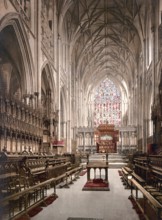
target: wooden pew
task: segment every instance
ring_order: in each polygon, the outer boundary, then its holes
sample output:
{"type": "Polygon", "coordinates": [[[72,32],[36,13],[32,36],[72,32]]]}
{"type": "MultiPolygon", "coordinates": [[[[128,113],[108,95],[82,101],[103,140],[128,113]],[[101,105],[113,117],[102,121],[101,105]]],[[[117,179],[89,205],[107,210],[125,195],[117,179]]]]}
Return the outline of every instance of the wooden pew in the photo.
{"type": "Polygon", "coordinates": [[[47,179],[54,177],[56,177],[62,175],[62,174],[67,172],[68,168],[70,165],[70,164],[68,161],[67,163],[53,166],[54,165],[50,166],[52,165],[47,165],[46,169],[47,175],[47,179]]]}
{"type": "Polygon", "coordinates": [[[140,177],[146,182],[148,182],[149,178],[149,170],[150,172],[149,168],[148,163],[149,165],[149,161],[148,157],[138,157],[134,159],[134,170],[135,174],[136,174],[140,177]]]}
{"type": "Polygon", "coordinates": [[[132,176],[137,182],[143,186],[146,184],[145,180],[138,175],[134,172],[132,172],[132,176]]]}
{"type": "Polygon", "coordinates": [[[48,180],[31,187],[20,192],[18,192],[3,199],[0,199],[0,206],[2,210],[6,205],[7,204],[9,204],[9,211],[8,216],[9,214],[9,219],[15,219],[24,214],[28,215],[27,214],[27,212],[31,209],[36,206],[38,206],[38,204],[43,202],[47,197],[46,194],[47,186],[52,183],[54,183],[54,190],[52,194],[56,194],[55,183],[56,182],[55,178],[53,178],[48,180]],[[42,193],[38,200],[33,204],[30,204],[28,200],[28,198],[29,194],[38,189],[39,188],[43,189],[42,190],[42,193]],[[17,213],[16,209],[17,203],[16,201],[18,201],[19,205],[23,200],[23,204],[21,208],[17,213]]]}
{"type": "Polygon", "coordinates": [[[23,158],[18,156],[20,155],[8,155],[1,153],[0,156],[0,198],[2,198],[11,194],[15,192],[20,191],[20,189],[17,183],[17,181],[19,178],[19,164],[22,159],[23,158]]]}
{"type": "Polygon", "coordinates": [[[122,179],[124,185],[126,185],[126,187],[124,188],[129,189],[131,185],[131,183],[129,177],[131,177],[133,171],[131,171],[133,170],[126,166],[124,167],[122,167],[121,172],[122,170],[122,175],[121,179],[122,179]]]}
{"type": "Polygon", "coordinates": [[[161,155],[157,156],[159,155],[155,156],[150,156],[149,158],[149,162],[151,183],[153,185],[160,191],[162,190],[162,157],[161,155]]]}
{"type": "Polygon", "coordinates": [[[161,203],[156,199],[142,186],[134,179],[131,179],[131,194],[130,198],[132,199],[133,198],[136,203],[138,207],[141,211],[146,219],[148,219],[161,220],[162,218],[162,203],[161,203]],[[139,195],[139,191],[141,192],[139,195]],[[140,196],[141,195],[143,196],[140,196]]]}
{"type": "Polygon", "coordinates": [[[20,210],[18,211],[21,215],[26,212],[32,207],[36,205],[43,200],[46,194],[46,190],[50,188],[50,187],[54,187],[54,193],[56,190],[56,186],[62,182],[67,185],[68,185],[78,177],[82,167],[71,166],[71,162],[67,162],[67,158],[58,158],[46,156],[22,156],[18,155],[13,157],[5,157],[0,160],[0,186],[3,181],[1,189],[0,200],[0,213],[4,211],[3,206],[9,206],[9,219],[14,219],[18,217],[15,211],[18,204],[20,210]],[[18,189],[13,191],[13,187],[11,193],[5,194],[5,198],[2,194],[2,190],[6,189],[6,183],[4,180],[9,180],[7,183],[11,183],[11,179],[15,180],[14,185],[18,189]]]}
{"type": "Polygon", "coordinates": [[[67,161],[71,162],[71,164],[73,167],[78,166],[79,166],[79,165],[81,162],[81,158],[80,154],[74,154],[66,153],[63,155],[67,160],[67,161]]]}
{"type": "Polygon", "coordinates": [[[33,179],[36,182],[41,182],[46,180],[47,179],[46,174],[46,163],[45,165],[46,159],[44,157],[36,156],[26,156],[25,159],[24,163],[25,165],[26,172],[29,178],[33,179]]]}
{"type": "Polygon", "coordinates": [[[143,186],[148,193],[149,193],[156,199],[162,203],[162,156],[160,155],[149,155],[146,160],[146,157],[140,157],[135,159],[135,166],[136,168],[132,175],[137,182],[143,186]],[[143,179],[141,173],[143,173],[144,171],[145,173],[144,177],[146,177],[147,178],[143,179]],[[139,173],[140,175],[136,174],[139,173]],[[138,171],[137,169],[138,166],[138,171]],[[146,163],[147,161],[147,165],[146,163]],[[139,170],[140,169],[142,170],[139,170]]]}
{"type": "Polygon", "coordinates": [[[45,203],[45,199],[47,198],[47,193],[46,192],[50,185],[51,186],[53,187],[53,193],[52,193],[49,195],[48,196],[55,195],[56,193],[56,186],[62,182],[63,182],[65,186],[70,184],[79,174],[80,170],[81,172],[82,167],[77,167],[58,176],[37,184],[33,186],[30,186],[22,191],[15,193],[14,194],[1,199],[0,200],[0,214],[3,211],[5,206],[9,206],[9,211],[8,216],[9,214],[9,219],[15,219],[24,214],[28,215],[27,214],[27,212],[34,207],[43,202],[45,203]],[[39,197],[34,201],[33,202],[29,202],[29,196],[34,192],[39,191],[37,190],[41,189],[41,193],[39,197]],[[17,205],[21,205],[21,209],[19,206],[19,210],[17,213],[16,209],[17,205]]]}

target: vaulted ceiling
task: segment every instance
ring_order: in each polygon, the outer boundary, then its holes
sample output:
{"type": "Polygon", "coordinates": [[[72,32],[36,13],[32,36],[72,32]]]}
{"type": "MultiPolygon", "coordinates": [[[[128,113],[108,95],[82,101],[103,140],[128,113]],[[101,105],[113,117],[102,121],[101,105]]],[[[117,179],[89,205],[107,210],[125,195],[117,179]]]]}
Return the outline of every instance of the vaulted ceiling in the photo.
{"type": "Polygon", "coordinates": [[[57,9],[59,13],[60,23],[62,19],[63,28],[66,32],[66,39],[71,46],[72,63],[74,71],[76,74],[76,78],[79,78],[83,84],[85,89],[90,86],[92,89],[102,80],[107,76],[115,82],[119,86],[127,85],[127,89],[130,86],[134,79],[135,69],[136,71],[142,46],[140,37],[142,30],[143,22],[146,10],[145,0],[57,0],[57,9]]]}

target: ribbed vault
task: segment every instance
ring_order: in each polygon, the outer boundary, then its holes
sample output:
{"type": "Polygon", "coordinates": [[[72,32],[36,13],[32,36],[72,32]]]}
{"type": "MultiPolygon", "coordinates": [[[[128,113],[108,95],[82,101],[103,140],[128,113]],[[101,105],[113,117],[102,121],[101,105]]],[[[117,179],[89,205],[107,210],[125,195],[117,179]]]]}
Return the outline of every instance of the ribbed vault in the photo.
{"type": "Polygon", "coordinates": [[[127,90],[130,94],[130,91],[135,78],[135,72],[137,71],[142,47],[141,37],[144,33],[142,27],[144,18],[141,17],[144,13],[146,9],[146,5],[143,6],[144,1],[138,0],[65,0],[59,1],[57,3],[57,9],[59,13],[60,22],[63,26],[59,28],[61,33],[62,30],[66,34],[67,38],[66,40],[70,46],[71,53],[72,73],[75,77],[75,79],[79,79],[81,87],[87,97],[94,90],[101,81],[108,77],[113,80],[125,96],[127,90]]]}
{"type": "Polygon", "coordinates": [[[94,70],[99,69],[98,73],[104,72],[117,75],[121,74],[123,78],[131,80],[130,72],[134,67],[138,53],[139,53],[140,43],[139,35],[134,24],[135,19],[139,12],[141,7],[140,1],[131,0],[133,1],[122,0],[118,1],[112,0],[75,0],[71,1],[58,1],[58,11],[63,15],[64,25],[68,33],[68,41],[73,43],[72,53],[77,64],[78,73],[84,78],[84,74],[89,74],[88,68],[91,64],[94,70]]]}

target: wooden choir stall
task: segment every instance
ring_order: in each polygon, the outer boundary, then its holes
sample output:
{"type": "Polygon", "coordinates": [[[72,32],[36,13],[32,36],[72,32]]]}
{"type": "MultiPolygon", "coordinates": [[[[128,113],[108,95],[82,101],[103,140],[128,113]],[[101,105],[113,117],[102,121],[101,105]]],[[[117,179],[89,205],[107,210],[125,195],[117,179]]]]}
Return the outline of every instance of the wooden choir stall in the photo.
{"type": "Polygon", "coordinates": [[[28,155],[8,154],[0,151],[0,215],[0,219],[18,219],[25,216],[29,219],[38,211],[40,211],[42,205],[46,206],[50,202],[54,201],[57,197],[56,190],[56,186],[62,187],[66,187],[79,177],[79,173],[81,172],[82,168],[80,165],[80,159],[79,155],[70,154],[60,155],[28,155]]]}
{"type": "Polygon", "coordinates": [[[162,218],[162,155],[150,155],[145,154],[141,155],[134,155],[134,156],[131,167],[126,166],[121,169],[122,173],[122,178],[123,182],[126,187],[131,189],[131,194],[129,198],[131,201],[137,212],[140,213],[142,219],[150,219],[161,220],[162,218]]]}

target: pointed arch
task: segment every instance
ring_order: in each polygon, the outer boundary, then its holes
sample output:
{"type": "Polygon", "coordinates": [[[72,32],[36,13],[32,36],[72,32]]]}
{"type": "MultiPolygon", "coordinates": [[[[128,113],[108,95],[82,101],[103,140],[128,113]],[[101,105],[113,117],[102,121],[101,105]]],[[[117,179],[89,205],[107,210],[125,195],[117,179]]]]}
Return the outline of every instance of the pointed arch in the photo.
{"type": "Polygon", "coordinates": [[[19,79],[21,80],[20,82],[21,86],[22,94],[25,94],[34,93],[34,80],[35,82],[34,73],[34,67],[32,55],[31,50],[29,43],[27,34],[20,17],[17,13],[7,13],[0,21],[0,44],[2,53],[6,54],[8,58],[9,62],[11,62],[13,66],[14,72],[14,74],[16,70],[19,79]],[[12,35],[12,40],[11,38],[12,35]]]}
{"type": "Polygon", "coordinates": [[[56,92],[56,85],[54,77],[54,72],[51,66],[48,62],[49,61],[47,61],[43,63],[41,70],[42,75],[41,80],[41,82],[43,78],[44,80],[43,84],[44,83],[46,83],[46,88],[50,89],[51,91],[51,98],[53,105],[53,110],[55,110],[56,106],[56,100],[55,96],[56,92]]]}

